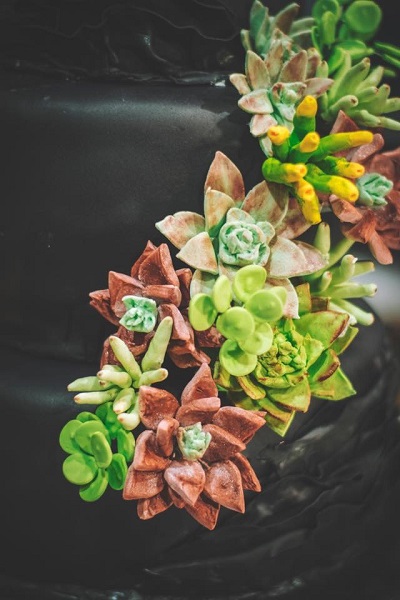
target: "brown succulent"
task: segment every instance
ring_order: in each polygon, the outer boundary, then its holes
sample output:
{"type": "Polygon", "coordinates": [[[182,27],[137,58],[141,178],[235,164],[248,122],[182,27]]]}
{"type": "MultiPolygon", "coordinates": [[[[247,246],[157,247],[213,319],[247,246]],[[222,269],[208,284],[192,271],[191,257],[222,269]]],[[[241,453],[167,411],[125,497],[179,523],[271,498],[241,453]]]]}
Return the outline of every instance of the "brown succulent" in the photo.
{"type": "MultiPolygon", "coordinates": [[[[400,250],[400,147],[388,152],[381,152],[384,145],[384,139],[380,133],[375,133],[372,142],[351,150],[341,153],[350,161],[361,163],[368,173],[378,173],[393,182],[393,190],[386,195],[387,204],[373,209],[359,204],[355,205],[334,196],[330,196],[330,203],[333,211],[342,223],[342,231],[345,236],[362,243],[367,243],[373,255],[380,264],[390,264],[394,261],[390,250],[400,250]]],[[[331,133],[355,131],[359,129],[356,123],[344,113],[340,112],[331,133]]]]}
{"type": "Polygon", "coordinates": [[[139,406],[141,421],[147,429],[137,437],[134,460],[128,472],[122,497],[127,500],[138,500],[137,511],[140,519],[149,519],[173,506],[185,509],[196,520],[210,530],[215,527],[221,506],[243,513],[245,509],[244,502],[244,490],[260,491],[260,483],[249,462],[241,453],[258,429],[266,423],[262,414],[231,406],[221,407],[216,385],[207,364],[203,364],[182,392],[181,403],[169,392],[152,387],[142,386],[139,392],[139,406]]]}
{"type": "MultiPolygon", "coordinates": [[[[197,347],[195,340],[193,330],[187,318],[184,314],[190,300],[189,288],[192,275],[190,269],[186,268],[175,271],[168,246],[164,243],[157,247],[149,241],[142,254],[132,267],[130,275],[110,271],[108,289],[95,291],[90,294],[91,304],[100,314],[113,324],[119,327],[115,335],[123,340],[135,357],[141,356],[146,350],[155,332],[143,333],[128,330],[120,324],[120,320],[127,311],[122,299],[128,295],[150,298],[156,302],[158,309],[158,321],[167,316],[171,316],[173,320],[173,328],[168,351],[169,356],[178,367],[196,367],[210,360],[208,356],[197,347]]],[[[108,340],[106,340],[100,365],[117,363],[108,340]]]]}

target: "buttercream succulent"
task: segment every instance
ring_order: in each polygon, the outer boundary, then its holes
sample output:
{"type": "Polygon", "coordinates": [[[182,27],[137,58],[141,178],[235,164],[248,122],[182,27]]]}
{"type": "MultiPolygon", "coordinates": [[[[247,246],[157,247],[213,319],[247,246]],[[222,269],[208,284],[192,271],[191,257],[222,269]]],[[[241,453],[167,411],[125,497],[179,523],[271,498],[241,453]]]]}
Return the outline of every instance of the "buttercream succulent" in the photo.
{"type": "Polygon", "coordinates": [[[181,403],[171,394],[164,390],[143,386],[139,393],[139,413],[146,430],[138,436],[133,463],[129,468],[123,493],[124,500],[137,500],[137,512],[140,519],[149,519],[173,506],[187,511],[191,516],[208,529],[214,529],[221,506],[240,512],[245,511],[243,490],[260,491],[260,484],[248,460],[241,454],[258,429],[265,424],[262,414],[254,413],[232,406],[221,407],[217,389],[208,366],[204,364],[197,372],[182,392],[181,403]]]}
{"type": "Polygon", "coordinates": [[[222,275],[216,281],[211,294],[200,293],[193,296],[189,306],[189,319],[194,329],[200,331],[208,329],[216,323],[216,329],[225,339],[219,351],[219,360],[224,369],[231,375],[242,376],[249,374],[253,371],[257,362],[257,355],[264,354],[272,344],[273,332],[270,324],[282,317],[287,295],[285,288],[279,286],[265,289],[267,273],[264,268],[255,264],[240,268],[234,277],[232,286],[227,276],[222,275]]]}
{"type": "Polygon", "coordinates": [[[140,422],[138,411],[137,393],[142,385],[150,385],[166,380],[169,371],[162,367],[170,339],[173,327],[172,318],[167,316],[162,320],[143,357],[140,366],[124,341],[116,336],[109,337],[109,343],[118,365],[103,365],[100,371],[94,376],[79,378],[68,385],[68,391],[78,392],[73,399],[79,404],[101,405],[106,402],[112,402],[113,409],[119,421],[125,429],[131,430],[137,427],[140,422]]]}
{"type": "Polygon", "coordinates": [[[273,339],[270,349],[265,353],[257,357],[257,364],[251,374],[243,377],[232,377],[228,375],[222,365],[217,363],[215,373],[215,379],[220,388],[229,391],[230,398],[236,405],[249,410],[266,410],[266,422],[275,431],[281,435],[285,435],[297,412],[306,412],[309,407],[311,395],[328,400],[340,400],[355,393],[351,383],[341,369],[338,356],[348,345],[356,335],[357,329],[348,325],[350,318],[347,313],[328,310],[319,310],[318,303],[313,304],[308,284],[303,284],[298,288],[301,315],[299,319],[282,319],[273,327],[273,339]]]}
{"type": "Polygon", "coordinates": [[[358,199],[360,190],[352,180],[364,175],[364,167],[358,163],[348,161],[341,157],[336,157],[335,153],[362,145],[372,141],[374,135],[368,131],[358,131],[335,133],[321,138],[315,130],[316,126],[317,101],[311,96],[306,96],[296,109],[292,134],[286,127],[270,127],[268,134],[272,144],[272,156],[266,159],[261,169],[266,180],[286,185],[298,201],[303,214],[310,224],[315,224],[321,221],[319,195],[333,193],[346,200],[354,202],[358,199]]]}
{"type": "Polygon", "coordinates": [[[241,35],[242,43],[246,51],[252,50],[264,58],[271,47],[271,40],[274,30],[277,29],[288,36],[291,42],[288,50],[292,50],[292,42],[304,48],[312,47],[311,28],[314,24],[314,19],[311,17],[296,19],[300,7],[297,3],[292,3],[285,7],[274,16],[270,15],[268,7],[263,5],[259,0],[254,0],[249,16],[250,26],[249,30],[242,30],[241,35]]]}
{"type": "MultiPolygon", "coordinates": [[[[91,305],[104,317],[119,328],[115,335],[123,340],[133,354],[138,358],[145,352],[160,322],[167,316],[173,320],[173,328],[167,351],[169,356],[177,366],[193,367],[209,361],[209,357],[196,346],[192,328],[183,313],[189,301],[189,288],[192,274],[189,268],[176,271],[172,263],[170,252],[166,244],[161,244],[158,248],[149,241],[144,251],[132,267],[130,275],[113,272],[109,273],[109,288],[90,293],[91,305]]],[[[109,340],[105,341],[101,364],[114,364],[115,360],[109,340]]]]}
{"type": "Polygon", "coordinates": [[[260,138],[261,147],[267,154],[269,150],[268,140],[265,136],[272,125],[285,125],[291,132],[296,105],[306,95],[317,97],[324,93],[333,82],[327,77],[314,77],[319,59],[315,60],[315,56],[303,50],[292,54],[289,49],[292,43],[280,30],[275,29],[272,35],[270,48],[264,59],[249,49],[246,55],[245,74],[232,74],[230,80],[242,97],[238,103],[240,108],[251,114],[250,131],[255,137],[260,138]]]}
{"type": "Polygon", "coordinates": [[[125,431],[117,421],[109,401],[97,409],[96,413],[84,412],[79,413],[75,419],[69,421],[62,429],[59,440],[62,448],[68,455],[63,464],[63,472],[65,477],[70,483],[79,486],[79,494],[82,499],[89,502],[97,501],[104,493],[109,485],[114,490],[123,490],[128,469],[127,464],[131,462],[133,458],[135,443],[132,433],[125,431]]]}
{"type": "Polygon", "coordinates": [[[254,263],[264,267],[267,271],[269,284],[283,286],[287,291],[287,302],[283,313],[290,316],[297,316],[297,297],[289,278],[320,270],[324,264],[324,259],[318,251],[309,244],[292,240],[309,227],[299,210],[292,210],[287,190],[283,186],[262,182],[245,195],[243,178],[239,170],[224,154],[217,152],[207,176],[205,185],[204,216],[188,211],[181,211],[158,222],[156,226],[180,251],[176,256],[195,269],[191,285],[191,295],[201,292],[207,293],[213,286],[219,274],[223,274],[232,279],[239,268],[247,264],[254,263]]]}

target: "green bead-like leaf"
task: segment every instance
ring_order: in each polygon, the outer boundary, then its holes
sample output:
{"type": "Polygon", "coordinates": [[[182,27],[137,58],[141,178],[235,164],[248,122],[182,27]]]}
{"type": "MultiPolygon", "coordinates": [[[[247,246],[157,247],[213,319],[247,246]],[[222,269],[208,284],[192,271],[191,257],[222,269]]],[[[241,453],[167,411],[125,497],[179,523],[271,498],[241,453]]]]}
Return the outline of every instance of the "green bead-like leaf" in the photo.
{"type": "Polygon", "coordinates": [[[111,488],[115,490],[119,490],[123,489],[127,474],[127,466],[125,458],[122,454],[117,453],[114,454],[110,465],[107,470],[108,478],[108,482],[111,488]]]}
{"type": "Polygon", "coordinates": [[[208,329],[213,325],[218,314],[211,296],[201,293],[195,295],[190,301],[188,314],[190,323],[196,331],[203,331],[208,329]]]}
{"type": "Polygon", "coordinates": [[[253,334],[255,329],[255,323],[253,318],[249,311],[242,307],[234,307],[230,308],[224,313],[218,317],[216,324],[218,330],[225,338],[236,341],[244,340],[253,334]]]}
{"type": "Polygon", "coordinates": [[[79,420],[75,419],[68,422],[63,428],[60,433],[59,440],[60,445],[63,450],[68,453],[72,454],[80,451],[80,447],[75,440],[75,434],[77,430],[82,424],[79,420]]]}
{"type": "Polygon", "coordinates": [[[262,323],[256,327],[255,332],[244,340],[240,341],[239,344],[242,350],[249,353],[259,355],[266,353],[271,347],[273,340],[273,331],[271,327],[268,323],[262,323]]]}
{"type": "Polygon", "coordinates": [[[135,447],[135,439],[132,433],[124,430],[125,429],[119,429],[117,436],[117,443],[118,453],[125,457],[127,462],[131,462],[133,459],[135,447]]]}
{"type": "Polygon", "coordinates": [[[337,20],[341,17],[341,8],[339,3],[335,0],[319,0],[315,2],[312,8],[312,15],[317,21],[321,19],[325,13],[329,11],[333,13],[337,20]]]}
{"type": "Polygon", "coordinates": [[[243,352],[236,342],[232,340],[226,340],[220,350],[219,357],[222,367],[229,373],[237,377],[248,375],[253,371],[257,363],[257,355],[243,352]]]}
{"type": "Polygon", "coordinates": [[[85,485],[92,481],[95,477],[98,469],[95,461],[93,457],[80,453],[74,453],[66,458],[63,464],[63,474],[68,481],[76,485],[85,485]]]}
{"type": "Polygon", "coordinates": [[[220,313],[223,313],[228,310],[231,304],[232,300],[232,288],[231,284],[229,280],[225,275],[221,275],[216,281],[211,294],[215,309],[220,313]]]}
{"type": "Polygon", "coordinates": [[[104,425],[99,421],[91,421],[84,423],[76,430],[75,435],[75,440],[82,450],[90,454],[92,452],[91,445],[91,436],[97,432],[101,432],[109,442],[110,440],[109,435],[104,425]]]}
{"type": "Polygon", "coordinates": [[[260,322],[271,321],[275,321],[282,316],[287,294],[286,290],[282,287],[277,287],[267,290],[260,290],[252,295],[250,299],[246,302],[245,307],[252,315],[256,321],[260,322]]]}
{"type": "Polygon", "coordinates": [[[373,37],[379,26],[382,18],[382,11],[376,3],[370,0],[355,0],[344,13],[343,18],[344,21],[350,30],[357,33],[362,39],[367,40],[373,37]]]}
{"type": "Polygon", "coordinates": [[[99,468],[106,468],[110,465],[112,458],[112,451],[110,445],[105,436],[102,432],[99,431],[94,433],[90,436],[91,453],[92,453],[99,468]]]}
{"type": "Polygon", "coordinates": [[[267,272],[263,267],[256,265],[249,265],[240,269],[236,274],[233,283],[233,292],[238,300],[244,303],[257,291],[263,288],[267,277],[267,272]]]}
{"type": "Polygon", "coordinates": [[[99,469],[97,473],[96,477],[92,482],[80,489],[79,494],[82,500],[89,502],[92,502],[97,500],[103,495],[107,488],[108,484],[108,476],[105,470],[99,469]]]}

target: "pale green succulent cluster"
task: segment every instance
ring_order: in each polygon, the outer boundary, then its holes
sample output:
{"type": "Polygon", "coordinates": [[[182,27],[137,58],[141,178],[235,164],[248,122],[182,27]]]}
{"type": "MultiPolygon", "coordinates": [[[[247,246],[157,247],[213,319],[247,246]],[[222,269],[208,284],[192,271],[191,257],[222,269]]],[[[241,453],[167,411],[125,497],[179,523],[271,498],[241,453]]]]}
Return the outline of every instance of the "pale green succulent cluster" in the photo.
{"type": "Polygon", "coordinates": [[[168,375],[168,371],[162,367],[172,331],[173,322],[171,317],[165,317],[160,323],[140,364],[140,366],[126,344],[119,338],[113,335],[109,339],[110,345],[120,365],[113,365],[107,364],[103,366],[96,376],[82,377],[68,384],[68,391],[78,392],[74,398],[75,402],[79,404],[100,405],[108,402],[112,402],[114,412],[118,415],[118,420],[126,430],[134,430],[140,423],[138,400],[138,391],[142,385],[151,385],[165,380],[168,375]]]}

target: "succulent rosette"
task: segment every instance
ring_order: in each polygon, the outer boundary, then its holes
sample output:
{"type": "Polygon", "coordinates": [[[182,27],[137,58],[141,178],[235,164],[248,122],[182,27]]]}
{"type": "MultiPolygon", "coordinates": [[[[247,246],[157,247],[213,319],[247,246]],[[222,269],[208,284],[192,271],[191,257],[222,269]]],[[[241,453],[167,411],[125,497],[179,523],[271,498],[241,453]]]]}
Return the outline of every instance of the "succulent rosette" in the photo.
{"type": "Polygon", "coordinates": [[[231,406],[222,407],[209,367],[204,364],[183,390],[180,403],[173,395],[164,390],[143,386],[139,393],[139,413],[146,430],[138,436],[133,463],[129,468],[123,492],[124,500],[137,500],[137,511],[140,519],[149,519],[173,506],[184,509],[201,524],[209,529],[215,528],[221,506],[241,513],[245,511],[244,500],[244,490],[260,491],[260,484],[249,462],[241,453],[257,431],[265,422],[262,415],[231,406]]]}
{"type": "MultiPolygon", "coordinates": [[[[175,270],[167,244],[161,244],[158,248],[149,241],[144,251],[132,267],[130,275],[113,272],[109,272],[109,289],[91,292],[91,305],[104,317],[119,328],[115,335],[121,338],[136,357],[141,356],[146,350],[159,323],[166,317],[171,317],[173,324],[171,337],[168,347],[168,354],[177,366],[193,367],[209,361],[209,357],[196,346],[193,331],[187,319],[182,312],[187,306],[189,295],[189,288],[192,275],[190,269],[175,270]]],[[[116,362],[109,340],[105,341],[101,364],[112,364],[116,362]]]]}
{"type": "Polygon", "coordinates": [[[254,264],[264,267],[268,273],[267,284],[282,286],[287,290],[287,300],[284,310],[284,315],[297,317],[297,296],[289,278],[315,272],[324,266],[325,260],[319,251],[310,245],[293,239],[308,228],[308,224],[298,209],[294,208],[284,186],[263,182],[255,186],[246,196],[243,178],[237,167],[222,152],[217,152],[208,172],[205,184],[204,216],[194,212],[182,211],[169,216],[155,225],[179,250],[177,257],[195,269],[190,289],[190,295],[211,290],[218,276],[222,273],[232,280],[238,270],[245,265],[254,264]]]}
{"type": "Polygon", "coordinates": [[[266,420],[269,426],[280,435],[285,435],[296,413],[308,411],[311,395],[328,400],[340,400],[356,393],[340,366],[339,356],[354,338],[358,330],[349,325],[350,318],[348,314],[326,309],[321,310],[317,303],[314,304],[307,284],[302,284],[298,289],[301,315],[299,319],[282,319],[274,325],[272,342],[268,351],[258,356],[255,368],[248,376],[232,377],[221,362],[216,364],[215,379],[220,388],[228,391],[231,399],[236,405],[249,410],[262,410],[266,412],[266,420]]]}

